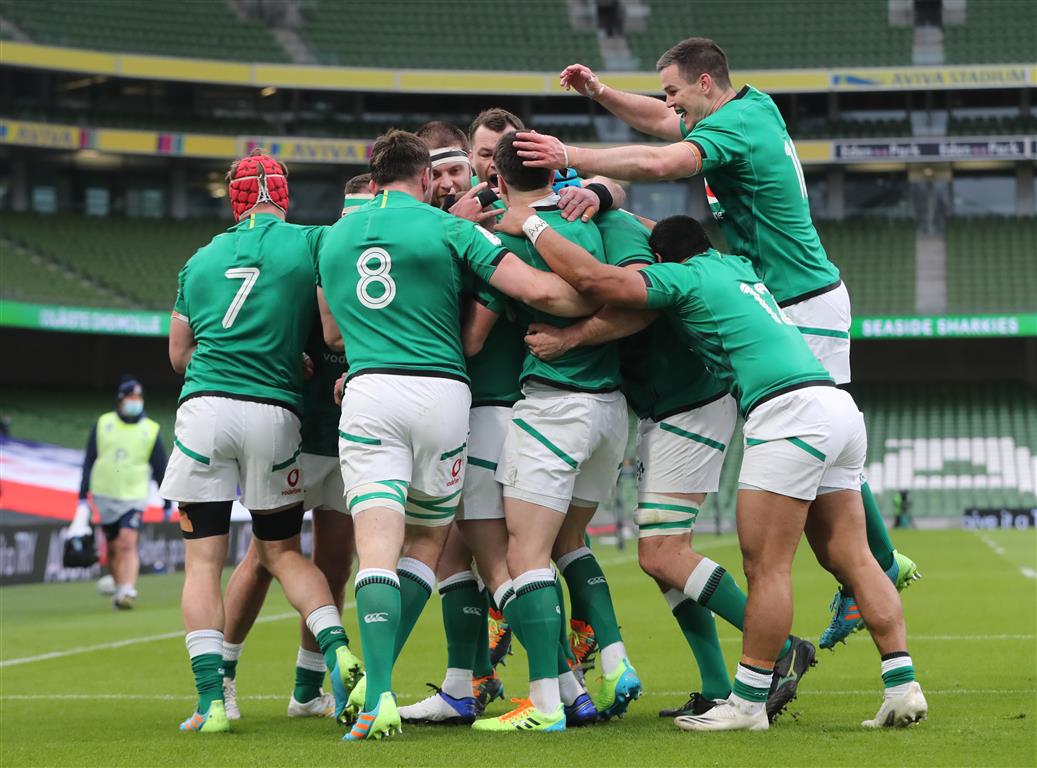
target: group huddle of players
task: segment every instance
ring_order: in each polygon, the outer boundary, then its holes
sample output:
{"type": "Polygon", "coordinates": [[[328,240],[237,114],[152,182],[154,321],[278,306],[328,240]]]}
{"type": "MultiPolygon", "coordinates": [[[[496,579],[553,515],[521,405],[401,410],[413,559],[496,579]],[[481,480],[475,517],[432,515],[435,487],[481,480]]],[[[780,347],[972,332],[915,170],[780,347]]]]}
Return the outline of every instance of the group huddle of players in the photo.
{"type": "Polygon", "coordinates": [[[849,381],[849,297],[811,222],[801,168],[779,112],[769,97],[750,86],[734,91],[723,52],[712,41],[691,37],[664,53],[657,66],[667,100],[614,91],[581,64],[563,70],[561,84],[597,101],[634,127],[676,143],[594,150],[567,146],[500,108],[485,110],[466,131],[442,122],[380,136],[371,149],[370,173],[349,181],[341,220],[327,227],[286,224],[289,198],[285,166],[259,151],[232,164],[227,181],[236,224],[193,255],[181,271],[170,333],[170,359],[186,377],[177,414],[175,447],[160,492],[178,503],[187,552],[182,615],[200,701],[183,731],[224,732],[239,714],[235,676],[243,644],[274,577],[304,620],[289,716],[335,716],[352,742],[400,733],[402,723],[467,724],[479,731],[556,731],[622,716],[643,687],[626,650],[605,576],[588,544],[586,525],[614,490],[628,435],[628,407],[637,415],[639,559],[680,626],[700,672],[701,690],[668,714],[684,731],[766,730],[789,702],[816,655],[813,644],[791,635],[791,562],[804,532],[819,561],[841,583],[821,645],[827,648],[866,625],[882,657],[883,703],[867,727],[903,726],[925,719],[928,710],[911,661],[898,591],[918,576],[915,563],[894,550],[863,476],[867,442],[863,417],[841,385],[849,381]],[[695,519],[707,494],[715,491],[739,413],[746,421],[736,520],[749,593],[744,593],[725,569],[690,546],[695,519]],[[707,196],[733,253],[716,251],[699,222],[684,215],[651,222],[623,210],[622,180],[679,178],[708,173],[707,196]],[[393,665],[437,583],[448,645],[444,684],[418,703],[398,707],[392,681],[393,665]],[[494,670],[515,638],[529,661],[529,694],[504,715],[479,717],[504,689],[494,670]],[[253,544],[221,596],[231,504],[236,497],[253,514],[253,544]],[[340,617],[354,550],[356,604],[363,663],[350,647],[340,617]],[[714,614],[743,631],[742,655],[732,682],[718,644],[714,614]],[[314,558],[303,558],[298,542],[304,510],[313,510],[314,558]]]}

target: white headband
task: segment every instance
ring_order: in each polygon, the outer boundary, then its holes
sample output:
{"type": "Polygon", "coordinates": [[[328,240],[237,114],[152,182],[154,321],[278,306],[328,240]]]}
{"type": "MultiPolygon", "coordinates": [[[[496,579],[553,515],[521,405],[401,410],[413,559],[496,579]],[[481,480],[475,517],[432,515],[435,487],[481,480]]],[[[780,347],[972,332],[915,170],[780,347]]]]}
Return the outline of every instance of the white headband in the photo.
{"type": "Polygon", "coordinates": [[[431,166],[434,168],[441,165],[463,163],[470,165],[470,160],[467,152],[459,147],[446,147],[430,150],[431,166]]]}

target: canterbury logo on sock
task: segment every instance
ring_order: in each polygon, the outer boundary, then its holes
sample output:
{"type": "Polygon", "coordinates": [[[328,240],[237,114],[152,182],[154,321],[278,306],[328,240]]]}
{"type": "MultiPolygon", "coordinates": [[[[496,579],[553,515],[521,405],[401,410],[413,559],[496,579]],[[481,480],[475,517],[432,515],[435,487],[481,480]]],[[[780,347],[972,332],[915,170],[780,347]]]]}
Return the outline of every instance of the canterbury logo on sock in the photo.
{"type": "Polygon", "coordinates": [[[330,634],[333,635],[344,635],[344,629],[340,628],[334,628],[329,630],[330,634]]]}
{"type": "Polygon", "coordinates": [[[462,610],[463,614],[478,616],[482,617],[482,611],[480,608],[471,606],[465,606],[462,610]]]}
{"type": "Polygon", "coordinates": [[[365,614],[364,619],[364,623],[370,623],[389,622],[388,613],[384,612],[374,612],[365,614]]]}
{"type": "Polygon", "coordinates": [[[592,586],[606,583],[606,580],[604,576],[596,576],[598,577],[593,577],[587,580],[587,585],[592,586]]]}

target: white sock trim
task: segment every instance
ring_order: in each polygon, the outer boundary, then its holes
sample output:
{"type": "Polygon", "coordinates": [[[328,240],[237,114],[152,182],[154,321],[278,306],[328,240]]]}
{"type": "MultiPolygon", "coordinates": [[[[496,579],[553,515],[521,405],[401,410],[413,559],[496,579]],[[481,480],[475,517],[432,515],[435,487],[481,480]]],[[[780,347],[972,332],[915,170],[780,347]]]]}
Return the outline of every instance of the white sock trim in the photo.
{"type": "Polygon", "coordinates": [[[549,568],[533,569],[525,572],[513,579],[512,584],[514,590],[516,594],[526,585],[537,582],[555,582],[554,572],[549,568]]]}
{"type": "Polygon", "coordinates": [[[236,661],[240,658],[243,648],[243,643],[229,643],[224,641],[223,646],[222,657],[224,661],[236,661]]]}
{"type": "Polygon", "coordinates": [[[324,656],[319,652],[310,651],[300,647],[297,653],[296,666],[305,669],[316,672],[327,672],[324,656]]]}
{"type": "Polygon", "coordinates": [[[889,672],[898,669],[914,665],[910,656],[899,656],[893,658],[881,661],[881,673],[884,675],[889,672]]]}
{"type": "Polygon", "coordinates": [[[190,632],[185,635],[185,642],[190,659],[205,654],[220,654],[222,660],[223,650],[223,632],[215,629],[207,629],[190,632]]]}
{"type": "Polygon", "coordinates": [[[769,673],[764,674],[751,669],[740,663],[737,667],[736,674],[736,679],[746,685],[758,689],[762,689],[769,690],[773,677],[773,670],[769,673]]]}
{"type": "Polygon", "coordinates": [[[463,698],[472,696],[472,683],[473,675],[472,670],[468,669],[454,668],[447,668],[443,684],[441,687],[442,691],[453,698],[463,698]]]}
{"type": "Polygon", "coordinates": [[[399,588],[399,579],[397,573],[391,570],[374,568],[363,569],[358,571],[353,584],[358,584],[364,580],[370,578],[383,578],[389,580],[399,588]]]}
{"type": "Polygon", "coordinates": [[[465,570],[451,575],[439,581],[439,588],[440,592],[452,585],[464,582],[469,582],[477,583],[475,575],[471,570],[465,570]]]}
{"type": "Polygon", "coordinates": [[[502,604],[505,594],[510,590],[514,594],[513,582],[509,580],[501,584],[501,586],[494,592],[493,597],[494,603],[499,611],[503,611],[504,607],[502,604]]]}
{"type": "Polygon", "coordinates": [[[315,638],[324,630],[342,627],[341,617],[336,606],[332,604],[318,607],[314,610],[306,617],[305,622],[307,627],[315,638]]]}
{"type": "Polygon", "coordinates": [[[693,571],[686,582],[683,592],[690,598],[699,603],[700,597],[714,571],[720,566],[714,561],[708,558],[703,558],[693,571]]]}
{"type": "Polygon", "coordinates": [[[585,556],[593,556],[593,553],[587,546],[582,546],[557,558],[556,562],[559,572],[564,573],[565,569],[573,562],[578,559],[585,556]]]}
{"type": "Polygon", "coordinates": [[[530,698],[534,706],[541,712],[548,715],[554,714],[561,705],[558,677],[537,679],[530,682],[530,698]]]}
{"type": "Polygon", "coordinates": [[[601,649],[600,654],[601,666],[604,674],[611,675],[627,655],[623,641],[617,641],[601,649]]]}
{"type": "Polygon", "coordinates": [[[565,705],[572,705],[576,700],[580,696],[586,692],[586,689],[581,685],[573,672],[569,671],[559,675],[558,679],[560,696],[562,701],[565,705]]]}
{"type": "Polygon", "coordinates": [[[426,585],[430,592],[434,589],[436,582],[435,575],[432,569],[427,565],[419,560],[413,558],[405,557],[399,560],[397,564],[397,572],[404,571],[415,576],[426,585]]]}
{"type": "Polygon", "coordinates": [[[687,595],[676,589],[670,589],[662,595],[672,613],[682,602],[689,599],[687,595]]]}

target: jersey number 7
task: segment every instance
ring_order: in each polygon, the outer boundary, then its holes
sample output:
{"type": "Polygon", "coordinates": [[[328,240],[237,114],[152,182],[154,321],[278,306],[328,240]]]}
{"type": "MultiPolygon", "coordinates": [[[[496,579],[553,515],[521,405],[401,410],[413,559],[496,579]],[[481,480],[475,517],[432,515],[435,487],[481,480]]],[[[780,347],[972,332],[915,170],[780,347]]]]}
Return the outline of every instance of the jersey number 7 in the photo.
{"type": "Polygon", "coordinates": [[[242,284],[235,295],[223,318],[222,323],[223,328],[228,329],[233,325],[244,303],[259,277],[260,273],[260,268],[230,268],[225,273],[225,278],[243,280],[242,284]]]}

